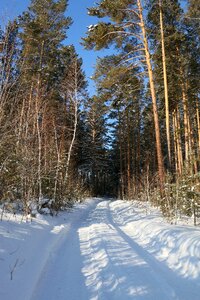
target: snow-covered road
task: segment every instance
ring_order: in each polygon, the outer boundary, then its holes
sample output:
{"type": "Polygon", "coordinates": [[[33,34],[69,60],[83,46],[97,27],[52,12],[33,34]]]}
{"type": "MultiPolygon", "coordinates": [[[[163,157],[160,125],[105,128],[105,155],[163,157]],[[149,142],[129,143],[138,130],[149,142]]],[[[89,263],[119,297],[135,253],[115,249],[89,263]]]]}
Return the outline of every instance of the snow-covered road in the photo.
{"type": "MultiPolygon", "coordinates": [[[[153,213],[146,214],[144,209],[130,202],[103,200],[96,200],[82,208],[76,209],[65,224],[54,225],[50,232],[57,233],[57,240],[50,243],[45,262],[38,270],[38,274],[34,278],[30,292],[25,294],[21,293],[19,299],[15,293],[11,299],[7,297],[5,292],[3,300],[104,300],[148,299],[155,300],[165,299],[200,300],[200,230],[193,227],[185,226],[171,226],[164,221],[161,216],[153,213]]],[[[38,243],[38,251],[35,255],[39,257],[45,247],[38,243]]],[[[24,277],[24,284],[29,280],[24,277]]],[[[38,258],[38,264],[42,264],[38,258]]],[[[23,281],[23,276],[19,277],[23,281]]],[[[34,263],[37,263],[37,258],[34,263]]]]}

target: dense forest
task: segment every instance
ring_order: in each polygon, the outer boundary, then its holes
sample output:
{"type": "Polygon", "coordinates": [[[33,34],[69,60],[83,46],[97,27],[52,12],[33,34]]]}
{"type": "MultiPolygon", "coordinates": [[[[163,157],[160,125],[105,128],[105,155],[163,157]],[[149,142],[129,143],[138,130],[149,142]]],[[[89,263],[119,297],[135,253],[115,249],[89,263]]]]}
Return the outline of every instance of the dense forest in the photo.
{"type": "Polygon", "coordinates": [[[47,204],[54,210],[59,210],[86,196],[109,196],[124,199],[140,199],[144,201],[150,201],[161,208],[163,213],[169,217],[179,214],[194,215],[194,221],[200,212],[200,57],[200,2],[196,0],[181,1],[175,0],[101,0],[88,10],[88,15],[99,18],[99,23],[89,26],[81,44],[89,51],[93,49],[97,51],[106,48],[113,49],[113,54],[96,60],[96,68],[92,77],[96,85],[96,95],[91,96],[88,90],[88,85],[82,65],[82,60],[67,38],[67,32],[72,22],[72,18],[66,16],[68,0],[32,0],[28,10],[0,30],[0,201],[4,208],[17,206],[28,213],[33,206],[40,210],[47,204]]]}

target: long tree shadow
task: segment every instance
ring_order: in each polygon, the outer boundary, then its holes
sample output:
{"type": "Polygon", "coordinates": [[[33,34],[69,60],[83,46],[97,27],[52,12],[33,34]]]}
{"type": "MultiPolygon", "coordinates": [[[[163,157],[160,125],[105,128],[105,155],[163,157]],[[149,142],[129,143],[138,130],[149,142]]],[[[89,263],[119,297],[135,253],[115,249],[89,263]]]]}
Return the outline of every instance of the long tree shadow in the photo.
{"type": "Polygon", "coordinates": [[[111,210],[113,219],[115,224],[122,228],[124,232],[134,240],[138,241],[142,241],[143,246],[152,254],[162,260],[181,276],[190,278],[194,282],[196,281],[197,286],[200,285],[200,256],[199,252],[200,248],[200,242],[199,238],[200,232],[199,228],[185,226],[171,225],[163,222],[163,218],[159,216],[158,212],[151,213],[150,215],[146,215],[143,208],[136,209],[131,207],[125,203],[126,209],[121,210],[121,208],[114,205],[111,210]]]}
{"type": "Polygon", "coordinates": [[[192,280],[189,280],[178,275],[167,267],[165,263],[159,261],[142,247],[138,244],[128,235],[115,222],[109,208],[109,201],[102,201],[97,204],[96,208],[86,215],[84,219],[71,228],[70,233],[60,246],[51,256],[50,260],[38,283],[38,290],[35,294],[32,300],[119,300],[128,300],[132,299],[145,300],[170,300],[174,299],[185,300],[199,300],[200,289],[197,289],[192,280]]]}
{"type": "MultiPolygon", "coordinates": [[[[108,208],[105,202],[100,204],[97,208],[89,217],[85,222],[85,226],[79,229],[80,248],[83,261],[83,265],[82,272],[85,278],[85,284],[89,294],[89,299],[111,300],[112,299],[146,299],[179,299],[176,295],[174,291],[167,282],[160,277],[160,271],[158,274],[152,266],[153,262],[150,264],[147,258],[133,242],[114,224],[111,217],[108,213],[108,208]]],[[[81,296],[80,299],[85,299],[81,296]]]]}
{"type": "MultiPolygon", "coordinates": [[[[200,285],[197,286],[196,280],[186,278],[178,275],[174,272],[163,262],[159,261],[152,255],[137,243],[118,226],[113,220],[110,210],[108,210],[108,218],[109,222],[115,229],[123,239],[138,255],[144,259],[144,260],[153,271],[161,277],[159,278],[164,280],[175,292],[177,299],[186,300],[194,299],[199,300],[200,298],[200,285]]],[[[166,234],[167,229],[164,233],[166,234]]]]}

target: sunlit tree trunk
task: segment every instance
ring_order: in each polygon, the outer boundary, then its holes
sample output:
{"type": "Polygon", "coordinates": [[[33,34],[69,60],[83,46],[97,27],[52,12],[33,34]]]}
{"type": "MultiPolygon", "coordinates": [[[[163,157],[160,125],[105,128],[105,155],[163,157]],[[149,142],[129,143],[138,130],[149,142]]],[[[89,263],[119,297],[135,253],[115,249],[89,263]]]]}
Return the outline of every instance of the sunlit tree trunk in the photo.
{"type": "Polygon", "coordinates": [[[158,166],[159,180],[161,192],[163,193],[164,187],[164,177],[165,177],[164,173],[163,154],[162,156],[161,142],[160,133],[159,122],[157,106],[155,88],[153,73],[150,55],[148,44],[146,29],[143,17],[143,11],[142,7],[141,2],[140,0],[137,0],[139,15],[140,20],[140,24],[143,36],[143,41],[145,50],[145,54],[148,71],[150,88],[152,100],[153,112],[154,120],[155,132],[156,142],[157,158],[158,166]]]}
{"type": "Polygon", "coordinates": [[[36,90],[35,105],[36,128],[38,141],[38,195],[40,200],[42,196],[42,179],[41,175],[42,165],[41,158],[42,160],[42,145],[41,126],[42,119],[41,112],[41,101],[40,97],[41,81],[41,74],[43,57],[44,45],[44,40],[41,45],[40,61],[38,73],[37,84],[36,90]]]}
{"type": "Polygon", "coordinates": [[[163,21],[162,4],[162,0],[159,0],[160,21],[161,42],[162,46],[162,57],[163,69],[164,83],[164,87],[165,105],[165,109],[166,127],[167,142],[168,154],[168,158],[169,168],[171,168],[171,151],[170,132],[170,122],[169,107],[168,88],[167,74],[166,65],[165,45],[164,33],[163,26],[163,21]]]}
{"type": "Polygon", "coordinates": [[[59,177],[59,173],[61,161],[60,149],[59,148],[58,137],[56,125],[54,120],[54,125],[53,123],[54,129],[54,134],[55,144],[57,156],[57,161],[55,174],[54,187],[53,199],[54,201],[56,200],[57,192],[58,183],[59,177]]]}
{"type": "Polygon", "coordinates": [[[191,144],[189,128],[189,122],[188,107],[188,103],[184,83],[182,83],[182,98],[183,110],[184,128],[184,134],[185,152],[185,161],[186,169],[188,172],[191,168],[190,153],[191,155],[191,144]]]}
{"type": "Polygon", "coordinates": [[[198,141],[197,154],[199,161],[200,159],[200,118],[199,109],[198,98],[196,101],[196,111],[197,127],[197,135],[198,141]]]}
{"type": "Polygon", "coordinates": [[[72,104],[73,110],[73,118],[74,116],[73,123],[73,127],[72,136],[69,147],[67,155],[66,166],[65,176],[64,181],[64,186],[65,184],[66,186],[69,175],[69,169],[72,153],[72,149],[73,149],[76,137],[78,121],[78,84],[79,86],[78,77],[78,71],[77,60],[75,57],[73,69],[74,67],[73,74],[71,80],[72,80],[71,87],[68,92],[68,95],[72,104]]]}
{"type": "Polygon", "coordinates": [[[181,139],[181,130],[180,119],[180,115],[178,107],[176,109],[176,116],[175,114],[176,120],[177,136],[177,140],[178,156],[179,173],[181,175],[183,171],[183,155],[181,139]]]}
{"type": "Polygon", "coordinates": [[[172,115],[173,119],[173,131],[174,135],[173,133],[174,149],[174,156],[175,166],[176,174],[180,173],[179,172],[178,161],[178,154],[177,139],[177,130],[176,119],[175,112],[174,110],[172,115]]]}
{"type": "Polygon", "coordinates": [[[118,110],[119,126],[119,146],[120,162],[120,174],[119,178],[120,180],[119,189],[120,199],[124,199],[124,185],[123,168],[123,157],[122,140],[122,134],[121,121],[121,117],[119,109],[118,110]]]}

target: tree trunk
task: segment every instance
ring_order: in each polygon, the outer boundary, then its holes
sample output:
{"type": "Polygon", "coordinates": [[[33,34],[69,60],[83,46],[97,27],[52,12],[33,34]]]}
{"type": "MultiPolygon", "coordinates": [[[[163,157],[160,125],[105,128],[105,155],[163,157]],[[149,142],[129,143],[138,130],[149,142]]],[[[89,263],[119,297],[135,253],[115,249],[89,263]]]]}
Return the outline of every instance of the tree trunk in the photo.
{"type": "Polygon", "coordinates": [[[170,132],[170,122],[169,107],[168,88],[167,74],[166,67],[166,62],[165,47],[165,43],[163,25],[163,21],[162,4],[162,0],[159,0],[160,19],[160,29],[161,35],[162,53],[163,72],[164,80],[164,86],[165,104],[165,108],[166,126],[167,143],[168,153],[168,158],[169,170],[171,167],[171,151],[170,132]]]}
{"type": "Polygon", "coordinates": [[[197,134],[198,142],[197,155],[199,161],[200,159],[200,116],[199,112],[198,97],[196,100],[196,111],[197,127],[198,132],[197,134]]]}
{"type": "Polygon", "coordinates": [[[173,133],[174,149],[174,156],[175,166],[176,174],[179,174],[178,157],[178,150],[177,143],[178,145],[177,140],[177,130],[176,119],[176,115],[175,115],[176,113],[174,109],[172,116],[173,116],[173,131],[174,135],[173,133]]]}
{"type": "Polygon", "coordinates": [[[183,108],[184,126],[184,132],[185,150],[185,160],[186,168],[187,172],[190,171],[191,165],[190,159],[191,149],[191,145],[189,129],[189,121],[188,110],[188,106],[186,94],[184,83],[182,83],[182,98],[183,108]]]}
{"type": "Polygon", "coordinates": [[[41,104],[39,102],[41,101],[40,97],[41,81],[41,75],[43,56],[44,46],[44,42],[43,40],[41,47],[40,60],[38,74],[37,83],[36,94],[35,103],[36,121],[36,129],[38,140],[38,191],[39,199],[41,199],[42,195],[42,187],[41,168],[42,150],[42,146],[41,127],[41,115],[40,109],[41,104]]]}
{"type": "Polygon", "coordinates": [[[120,160],[120,183],[119,187],[120,199],[124,199],[124,186],[123,169],[123,161],[122,144],[122,137],[121,122],[121,118],[120,111],[118,110],[119,126],[119,144],[120,160]]]}
{"type": "Polygon", "coordinates": [[[174,142],[175,154],[176,172],[179,177],[182,173],[183,169],[183,163],[182,148],[181,143],[180,126],[180,119],[178,107],[174,110],[173,114],[173,118],[174,136],[174,142]]]}
{"type": "Polygon", "coordinates": [[[73,104],[74,112],[74,117],[73,132],[72,137],[69,148],[67,156],[66,167],[64,183],[66,184],[69,176],[69,168],[72,152],[73,147],[75,142],[77,130],[78,120],[78,80],[77,65],[77,61],[75,61],[74,70],[74,79],[73,77],[74,83],[74,87],[69,96],[73,104]]]}
{"type": "Polygon", "coordinates": [[[140,20],[141,28],[143,36],[143,41],[145,50],[145,54],[148,71],[150,87],[151,95],[152,99],[153,113],[154,118],[155,134],[156,140],[157,160],[158,166],[159,180],[161,193],[163,194],[164,186],[164,177],[165,177],[164,173],[163,154],[162,156],[161,143],[160,132],[157,105],[156,99],[155,86],[154,82],[153,73],[151,62],[150,54],[148,45],[147,36],[145,25],[143,17],[143,12],[140,0],[137,0],[138,7],[140,20]]]}
{"type": "Polygon", "coordinates": [[[56,200],[57,192],[58,183],[59,173],[60,166],[61,160],[59,147],[58,142],[58,136],[56,127],[55,122],[55,121],[53,122],[54,128],[54,134],[55,142],[57,157],[57,162],[55,175],[54,186],[53,200],[55,201],[56,200]]]}
{"type": "Polygon", "coordinates": [[[130,199],[131,191],[131,166],[130,149],[130,123],[128,109],[127,111],[127,126],[128,130],[127,135],[127,195],[128,199],[130,199]]]}
{"type": "Polygon", "coordinates": [[[181,135],[181,130],[180,119],[180,115],[178,107],[176,109],[176,115],[177,131],[177,141],[178,153],[178,157],[179,169],[180,175],[182,174],[183,170],[183,154],[182,150],[181,135]]]}

